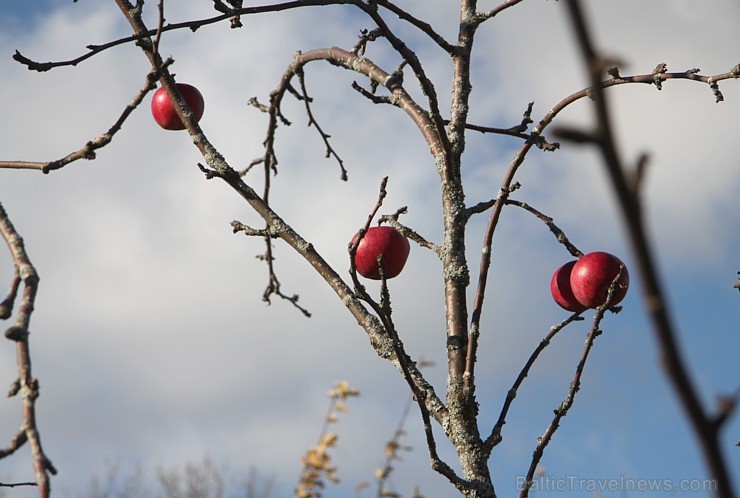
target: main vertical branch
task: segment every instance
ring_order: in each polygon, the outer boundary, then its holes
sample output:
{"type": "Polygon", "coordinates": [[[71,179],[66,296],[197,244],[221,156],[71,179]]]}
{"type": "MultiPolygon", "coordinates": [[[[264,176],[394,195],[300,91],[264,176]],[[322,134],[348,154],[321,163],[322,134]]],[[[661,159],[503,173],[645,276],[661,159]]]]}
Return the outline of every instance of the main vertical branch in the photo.
{"type": "Polygon", "coordinates": [[[476,0],[461,0],[461,6],[458,42],[452,54],[453,70],[453,85],[450,118],[447,133],[449,144],[445,163],[438,163],[442,186],[442,200],[444,215],[444,270],[448,344],[448,388],[447,401],[450,423],[446,428],[447,435],[456,448],[464,476],[469,481],[469,487],[464,492],[465,496],[476,497],[496,497],[488,466],[488,456],[484,450],[477,424],[478,409],[475,400],[474,378],[471,371],[465,370],[469,344],[466,293],[469,282],[469,272],[465,252],[465,240],[467,216],[461,170],[462,158],[465,148],[465,129],[468,117],[471,89],[471,54],[476,26],[476,0]]]}
{"type": "Polygon", "coordinates": [[[448,326],[448,356],[450,380],[453,384],[461,383],[465,368],[465,360],[467,348],[467,308],[465,291],[469,283],[469,274],[465,253],[465,229],[467,220],[461,174],[461,160],[465,147],[465,125],[467,121],[470,91],[470,53],[472,45],[474,30],[471,20],[474,15],[475,3],[462,1],[461,6],[461,18],[458,44],[452,58],[454,67],[452,101],[449,126],[447,132],[450,145],[446,163],[439,165],[442,185],[446,255],[445,262],[445,284],[448,326]]]}

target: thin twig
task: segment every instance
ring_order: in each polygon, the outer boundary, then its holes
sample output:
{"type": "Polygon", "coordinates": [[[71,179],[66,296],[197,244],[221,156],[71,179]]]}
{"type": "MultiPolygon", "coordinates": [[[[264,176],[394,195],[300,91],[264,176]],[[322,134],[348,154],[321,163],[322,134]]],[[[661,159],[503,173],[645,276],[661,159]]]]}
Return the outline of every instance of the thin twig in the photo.
{"type": "Polygon", "coordinates": [[[508,412],[517,394],[518,390],[525,379],[528,375],[534,363],[541,353],[550,343],[556,335],[568,325],[573,322],[583,320],[580,313],[574,313],[562,322],[552,327],[546,337],[542,339],[531,355],[523,368],[520,372],[511,389],[508,391],[498,419],[494,426],[490,435],[486,440],[484,444],[484,449],[489,455],[494,446],[502,441],[502,430],[505,423],[508,412]]]}
{"type": "Polygon", "coordinates": [[[0,482],[0,487],[7,487],[11,488],[28,486],[33,487],[33,486],[37,486],[39,485],[35,482],[24,482],[10,483],[6,483],[0,482]]]}
{"type": "MultiPolygon", "coordinates": [[[[270,5],[232,9],[228,12],[221,15],[199,20],[194,20],[168,24],[161,29],[162,33],[175,30],[188,29],[194,32],[204,26],[228,20],[235,16],[275,12],[312,6],[324,6],[348,3],[344,0],[297,0],[270,5]]],[[[16,61],[24,65],[30,70],[42,72],[60,67],[71,66],[76,66],[82,62],[106,50],[120,45],[147,39],[157,34],[157,29],[142,31],[133,35],[99,45],[87,45],[88,52],[73,59],[53,62],[40,62],[34,61],[24,56],[17,49],[13,57],[16,61]]],[[[131,2],[126,2],[129,6],[131,2]]]]}
{"type": "MultiPolygon", "coordinates": [[[[147,75],[145,86],[140,90],[131,103],[128,104],[115,123],[110,127],[108,131],[88,142],[80,149],[60,159],[48,162],[4,161],[0,161],[0,168],[41,170],[45,174],[54,170],[59,169],[71,163],[80,159],[92,160],[96,158],[96,151],[106,146],[112,142],[114,136],[122,127],[125,121],[136,108],[140,105],[147,93],[156,87],[156,82],[159,76],[159,70],[153,70],[147,75]]],[[[163,62],[162,67],[166,67],[173,63],[173,59],[168,59],[163,62]]]]}
{"type": "Polygon", "coordinates": [[[380,29],[376,28],[371,30],[362,30],[355,46],[353,47],[352,52],[359,56],[364,56],[367,48],[367,44],[376,40],[380,37],[382,37],[382,33],[380,29]]]}
{"type": "Polygon", "coordinates": [[[504,2],[495,8],[487,12],[477,15],[477,22],[481,23],[489,19],[494,17],[503,11],[518,4],[524,0],[509,0],[504,2]]]}
{"type": "Polygon", "coordinates": [[[446,52],[449,54],[455,53],[456,48],[453,44],[449,43],[446,39],[436,32],[430,24],[415,17],[405,10],[395,5],[387,0],[378,0],[377,4],[384,7],[403,20],[414,26],[423,32],[433,41],[446,52]]]}
{"type": "MultiPolygon", "coordinates": [[[[522,121],[517,125],[507,128],[492,127],[473,124],[471,123],[465,123],[465,128],[474,131],[484,134],[488,133],[511,136],[530,141],[534,138],[531,134],[525,133],[529,125],[533,123],[531,117],[533,110],[534,102],[530,102],[523,115],[522,121]]],[[[552,151],[560,147],[556,144],[543,144],[539,147],[548,151],[552,151]]],[[[449,124],[449,120],[445,120],[445,124],[449,124]]],[[[542,141],[544,140],[538,137],[542,141]]]]}
{"type": "Polygon", "coordinates": [[[308,124],[309,127],[314,126],[324,142],[326,149],[326,158],[333,156],[339,164],[341,171],[341,180],[346,181],[348,180],[347,171],[343,161],[329,141],[330,135],[323,131],[323,130],[314,116],[310,103],[312,99],[308,95],[305,82],[305,74],[301,66],[299,67],[297,73],[301,91],[301,99],[304,103],[306,112],[309,119],[308,124]]]}
{"type": "Polygon", "coordinates": [[[583,256],[583,252],[573,245],[562,230],[555,224],[553,219],[534,208],[527,203],[510,199],[507,199],[505,204],[517,206],[533,214],[544,223],[555,236],[558,242],[564,245],[569,252],[574,257],[579,258],[583,256]]]}
{"type": "Polygon", "coordinates": [[[273,262],[274,258],[272,254],[272,247],[269,236],[265,238],[268,249],[263,258],[266,262],[268,266],[269,278],[269,283],[263,294],[263,301],[271,305],[271,296],[275,295],[290,303],[306,317],[309,318],[313,315],[307,309],[298,304],[299,298],[299,294],[286,295],[281,290],[281,285],[276,273],[273,262]]]}
{"type": "Polygon", "coordinates": [[[156,35],[153,44],[153,49],[152,49],[155,54],[159,54],[159,49],[165,17],[164,16],[164,0],[159,0],[158,5],[158,26],[156,31],[156,35]]]}
{"type": "Polygon", "coordinates": [[[574,401],[576,393],[579,391],[581,378],[586,360],[593,345],[594,339],[602,333],[598,328],[598,324],[603,316],[603,311],[594,319],[594,323],[588,334],[582,355],[576,369],[576,372],[565,399],[554,411],[554,416],[550,424],[543,435],[537,440],[537,444],[521,490],[518,498],[526,498],[532,485],[534,474],[547,446],[560,425],[561,419],[566,416],[574,401]]]}
{"type": "Polygon", "coordinates": [[[375,104],[379,104],[398,105],[391,97],[386,95],[378,96],[364,88],[354,80],[351,87],[363,96],[375,104]]]}
{"type": "Polygon", "coordinates": [[[357,276],[357,270],[355,262],[356,252],[361,242],[368,230],[371,224],[373,219],[382,205],[382,203],[387,194],[386,185],[387,187],[388,177],[384,177],[381,181],[378,197],[375,205],[368,216],[364,225],[360,229],[353,240],[348,244],[348,249],[350,264],[350,274],[354,284],[356,292],[364,294],[368,299],[368,303],[372,306],[374,301],[366,292],[363,285],[360,282],[357,276]]]}
{"type": "Polygon", "coordinates": [[[381,215],[378,221],[380,223],[386,223],[394,228],[405,237],[415,242],[420,246],[431,250],[439,256],[441,255],[443,251],[442,247],[429,241],[414,230],[402,224],[398,220],[398,213],[391,215],[381,215]]]}

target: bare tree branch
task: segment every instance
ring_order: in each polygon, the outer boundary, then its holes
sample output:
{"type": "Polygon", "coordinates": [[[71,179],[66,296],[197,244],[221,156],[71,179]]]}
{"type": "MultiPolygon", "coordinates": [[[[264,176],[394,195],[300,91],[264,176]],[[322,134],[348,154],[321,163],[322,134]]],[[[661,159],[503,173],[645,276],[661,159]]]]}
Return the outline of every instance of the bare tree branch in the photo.
{"type": "Polygon", "coordinates": [[[503,440],[501,433],[509,410],[517,394],[518,390],[528,375],[531,368],[541,353],[550,343],[559,332],[572,322],[583,320],[580,313],[574,313],[562,322],[552,327],[547,335],[538,345],[519,374],[512,387],[508,392],[500,413],[499,417],[493,428],[491,433],[484,443],[484,447],[488,453],[498,444],[503,440]]]}
{"type": "MultiPolygon", "coordinates": [[[[50,488],[49,474],[56,474],[56,470],[42,448],[39,430],[37,426],[35,403],[39,395],[39,383],[32,373],[29,339],[29,325],[34,306],[39,279],[37,272],[27,256],[22,238],[15,229],[2,205],[0,203],[0,234],[8,246],[16,271],[16,280],[20,280],[24,286],[20,298],[15,324],[6,330],[5,337],[15,342],[17,358],[18,376],[9,395],[21,394],[23,419],[22,425],[7,448],[0,452],[0,458],[10,455],[26,442],[29,443],[34,470],[40,498],[49,498],[50,488]]],[[[15,300],[15,293],[20,290],[18,282],[14,281],[11,287],[11,292],[3,303],[10,308],[15,300]]]]}
{"type": "MultiPolygon", "coordinates": [[[[519,498],[526,498],[532,485],[534,474],[548,444],[559,427],[561,419],[566,416],[573,404],[577,393],[580,389],[580,383],[587,359],[595,340],[602,332],[599,327],[604,317],[604,313],[610,308],[624,267],[623,266],[614,278],[608,290],[606,299],[602,306],[597,308],[590,331],[587,335],[583,352],[576,369],[574,377],[565,399],[554,411],[554,416],[542,437],[538,438],[537,445],[520,493],[519,498]]],[[[551,332],[549,337],[555,333],[551,332]]]]}
{"type": "Polygon", "coordinates": [[[549,229],[555,236],[558,242],[564,245],[571,255],[576,258],[583,256],[583,252],[581,251],[573,245],[562,230],[555,224],[553,219],[526,203],[510,199],[507,199],[505,204],[517,206],[531,213],[546,224],[549,229]]]}
{"type": "Polygon", "coordinates": [[[301,66],[297,73],[301,90],[301,94],[309,120],[308,122],[308,126],[314,126],[324,142],[326,149],[326,157],[328,158],[332,156],[337,160],[341,170],[341,180],[347,181],[347,171],[342,160],[330,143],[328,138],[332,137],[324,131],[315,118],[310,105],[311,100],[306,89],[305,74],[301,66]]]}
{"type": "Polygon", "coordinates": [[[481,23],[489,19],[494,17],[503,11],[516,5],[524,0],[507,0],[495,8],[489,11],[482,13],[477,16],[477,22],[481,23]]]}
{"type": "MultiPolygon", "coordinates": [[[[355,255],[358,247],[387,194],[386,187],[388,178],[386,176],[381,183],[378,199],[365,224],[359,231],[355,239],[349,245],[348,249],[350,261],[350,274],[355,287],[355,291],[362,300],[368,303],[377,315],[391,340],[395,354],[399,361],[399,368],[413,394],[419,408],[423,422],[427,445],[433,469],[446,477],[450,482],[463,489],[467,484],[455,472],[450,466],[439,457],[430,418],[430,414],[427,404],[427,392],[419,387],[411,371],[419,369],[407,354],[393,322],[387,282],[381,256],[380,260],[381,283],[381,300],[378,304],[367,292],[364,286],[359,282],[355,262],[355,255]]],[[[441,425],[447,424],[441,411],[432,413],[441,425]]],[[[448,410],[444,409],[445,416],[448,410]]]]}
{"type": "MultiPolygon", "coordinates": [[[[0,161],[0,169],[6,168],[13,169],[26,169],[39,170],[46,174],[54,170],[59,169],[71,163],[80,159],[93,160],[96,158],[96,150],[100,149],[111,143],[115,134],[120,130],[123,124],[133,111],[140,105],[147,93],[156,87],[156,82],[159,75],[159,70],[153,70],[147,75],[145,85],[138,93],[132,102],[128,104],[117,120],[107,132],[88,142],[80,149],[60,159],[48,162],[4,161],[0,161]]],[[[173,61],[171,58],[162,63],[162,67],[168,67],[173,61]]]]}
{"type": "MultiPolygon", "coordinates": [[[[559,330],[581,317],[577,313],[553,328],[534,351],[514,382],[490,435],[484,441],[478,427],[475,373],[482,312],[491,259],[493,238],[504,205],[516,206],[539,218],[574,257],[582,255],[551,218],[526,203],[509,198],[519,186],[514,177],[533,146],[552,152],[560,144],[547,142],[543,133],[561,111],[586,96],[596,101],[599,124],[594,130],[560,129],[555,132],[564,139],[601,146],[631,228],[648,290],[648,304],[675,383],[698,432],[714,475],[722,479],[720,497],[731,497],[731,488],[718,447],[717,434],[737,403],[737,397],[721,397],[716,415],[706,415],[678,356],[659,287],[651,289],[654,269],[640,223],[638,193],[647,155],[639,160],[634,173],[624,174],[612,142],[603,97],[605,89],[623,84],[646,83],[660,90],[668,79],[685,79],[706,84],[717,102],[724,100],[718,82],[740,76],[740,64],[726,73],[705,77],[696,69],[670,73],[665,63],[658,64],[650,74],[623,77],[613,63],[593,52],[575,1],[569,3],[592,76],[591,86],[564,98],[531,129],[533,102],[528,105],[520,124],[505,129],[469,123],[473,39],[481,24],[523,1],[509,0],[480,12],[477,0],[460,0],[459,29],[454,44],[443,37],[425,20],[387,0],[305,0],[246,7],[241,0],[214,0],[213,7],[221,16],[166,25],[164,0],[158,0],[157,29],[149,30],[142,20],[143,1],[115,0],[133,30],[133,35],[102,45],[89,45],[87,54],[67,61],[42,63],[32,61],[16,51],[14,58],[32,70],[42,71],[78,63],[113,46],[133,42],[143,50],[152,67],[145,87],[107,133],[62,159],[47,163],[0,161],[0,168],[39,169],[46,173],[81,158],[94,159],[96,150],[107,145],[130,113],[159,80],[205,162],[197,165],[207,179],[221,179],[262,217],[264,227],[255,228],[233,221],[233,231],[263,238],[266,252],[260,256],[268,265],[268,284],[262,298],[267,302],[275,295],[288,301],[308,317],[310,313],[298,303],[298,295],[283,294],[274,266],[273,241],[280,238],[319,273],[365,331],[377,354],[393,363],[407,383],[420,410],[432,468],[444,476],[467,498],[496,498],[488,462],[492,449],[498,444],[511,404],[534,362],[559,330]],[[303,236],[299,235],[270,205],[271,180],[277,172],[276,136],[279,125],[291,125],[280,109],[286,93],[303,102],[309,127],[314,125],[324,143],[327,156],[338,160],[343,180],[347,178],[345,166],[315,116],[305,79],[305,66],[320,60],[367,78],[368,83],[353,83],[352,88],[374,104],[389,104],[404,111],[423,135],[440,176],[445,240],[438,246],[398,221],[405,208],[379,218],[422,246],[435,251],[443,266],[448,368],[447,398],[443,403],[407,352],[394,323],[390,291],[381,258],[380,298],[373,299],[358,279],[354,259],[356,249],[384,201],[387,178],[383,181],[375,207],[349,248],[351,283],[344,280],[303,236]],[[308,7],[344,4],[360,9],[376,27],[362,31],[352,51],[334,47],[299,52],[283,74],[267,105],[251,98],[250,104],[269,115],[263,153],[240,171],[235,170],[205,136],[179,91],[159,50],[162,35],[176,29],[197,30],[200,26],[230,20],[232,28],[241,26],[241,16],[308,7]],[[462,161],[468,131],[510,136],[524,141],[507,170],[497,197],[467,207],[462,180],[462,161]],[[434,85],[417,56],[386,21],[385,16],[395,16],[436,44],[453,62],[453,84],[449,118],[443,117],[434,85]],[[470,280],[466,252],[466,229],[472,215],[491,210],[484,238],[479,275],[471,315],[466,301],[470,280]],[[366,57],[376,40],[388,43],[400,60],[399,68],[390,74],[366,57]],[[458,453],[459,473],[439,457],[431,420],[435,418],[458,453]],[[404,85],[404,67],[409,66],[423,94],[421,104],[412,98],[404,85]],[[245,181],[246,173],[261,164],[265,181],[261,195],[245,181]],[[602,80],[605,70],[611,79],[602,80]]],[[[569,391],[537,446],[521,496],[526,498],[535,470],[554,432],[572,405],[588,355],[607,305],[598,311],[569,391]]],[[[38,278],[17,265],[7,297],[0,305],[0,318],[10,318],[21,284],[25,285],[18,318],[33,299],[38,278]]],[[[38,475],[55,472],[41,450],[37,435],[23,426],[0,456],[7,456],[29,441],[38,475]]],[[[39,388],[30,374],[30,360],[10,390],[34,400],[39,388]]],[[[6,337],[27,348],[28,322],[8,328],[6,337]]],[[[24,361],[19,344],[19,372],[24,361]]]]}
{"type": "MultiPolygon", "coordinates": [[[[184,112],[186,104],[176,90],[172,77],[165,67],[161,72],[160,81],[171,96],[177,112],[204,158],[208,167],[250,205],[280,237],[312,266],[334,291],[367,334],[371,344],[379,356],[388,360],[400,369],[400,360],[396,356],[392,342],[380,321],[368,311],[348,285],[315,249],[313,245],[303,238],[272,209],[267,202],[242,180],[241,175],[229,165],[223,156],[219,153],[201,130],[191,113],[184,112]]],[[[337,48],[310,51],[300,55],[294,63],[303,64],[316,60],[327,60],[365,75],[384,86],[391,77],[368,60],[337,48]]],[[[409,364],[408,369],[414,383],[422,393],[426,408],[435,419],[445,416],[446,408],[419,370],[414,364],[409,364]]],[[[418,125],[428,131],[428,115],[408,95],[399,84],[389,84],[388,88],[403,108],[418,125]]],[[[148,31],[140,17],[133,16],[125,0],[116,0],[122,13],[130,23],[135,34],[141,36],[148,31]]],[[[140,43],[141,47],[154,69],[162,66],[161,58],[151,50],[151,43],[140,43]]],[[[438,147],[438,142],[431,141],[430,148],[438,147]]]]}
{"type": "Polygon", "coordinates": [[[416,27],[426,34],[433,41],[446,52],[450,54],[456,50],[455,46],[450,43],[435,31],[431,25],[411,15],[411,14],[387,0],[378,0],[377,4],[386,8],[401,19],[416,27]]]}
{"type": "Polygon", "coordinates": [[[529,495],[529,491],[533,482],[534,474],[547,446],[560,425],[561,419],[566,416],[574,401],[576,393],[579,391],[581,378],[587,358],[595,340],[602,332],[598,327],[599,322],[603,316],[603,309],[599,309],[592,327],[587,336],[586,341],[582,355],[576,369],[576,372],[565,399],[554,411],[554,416],[550,424],[547,428],[542,437],[538,438],[536,447],[519,496],[521,498],[525,498],[529,495]]]}
{"type": "MultiPolygon", "coordinates": [[[[678,347],[667,301],[657,274],[654,254],[647,237],[637,193],[631,190],[622,160],[615,144],[603,86],[600,83],[603,59],[595,49],[578,0],[566,0],[574,30],[592,85],[595,117],[597,122],[594,132],[595,142],[600,150],[626,224],[645,294],[646,310],[652,322],[657,341],[661,351],[662,362],[700,443],[709,471],[716,481],[718,497],[733,498],[734,492],[719,441],[720,424],[706,413],[678,347]]],[[[679,77],[708,83],[720,102],[716,82],[725,77],[735,77],[737,65],[733,70],[717,77],[702,77],[692,70],[681,73],[679,77]]],[[[659,87],[660,82],[669,79],[664,65],[659,65],[654,72],[654,84],[659,87]]]]}
{"type": "MultiPolygon", "coordinates": [[[[302,7],[335,5],[348,3],[343,0],[296,0],[277,4],[234,9],[230,9],[222,15],[200,20],[194,20],[168,24],[161,27],[161,33],[182,29],[189,29],[194,32],[204,26],[218,23],[236,16],[274,12],[278,12],[302,7]]],[[[36,62],[24,56],[17,50],[12,58],[32,70],[42,72],[59,67],[74,66],[108,49],[124,44],[146,39],[157,34],[158,30],[148,30],[143,32],[99,45],[89,45],[85,47],[90,51],[80,56],[69,60],[54,62],[36,62]]],[[[134,6],[126,2],[133,10],[134,6]]]]}
{"type": "MultiPolygon", "coordinates": [[[[503,180],[497,198],[489,202],[493,209],[490,215],[484,238],[483,247],[479,269],[479,276],[475,294],[469,336],[468,347],[475,349],[479,335],[482,312],[491,259],[491,250],[494,234],[503,208],[507,203],[518,170],[533,146],[537,144],[545,130],[561,112],[572,104],[586,97],[590,97],[611,87],[634,83],[655,84],[655,77],[652,73],[634,76],[621,77],[616,69],[610,69],[611,79],[601,81],[599,73],[590,87],[585,88],[570,95],[559,102],[537,123],[530,133],[529,140],[524,143],[515,155],[503,180]]],[[[709,81],[717,82],[725,79],[736,78],[740,67],[736,66],[731,71],[713,76],[703,76],[693,71],[688,71],[677,73],[660,73],[663,80],[678,79],[686,79],[705,83],[709,81]]],[[[581,133],[581,136],[588,140],[587,134],[581,133]]],[[[473,209],[484,208],[484,204],[473,209]]],[[[468,360],[468,366],[473,364],[468,360]]]]}
{"type": "Polygon", "coordinates": [[[37,486],[39,485],[35,482],[26,482],[6,483],[0,482],[0,487],[7,487],[9,488],[22,487],[31,486],[29,487],[37,486]]]}

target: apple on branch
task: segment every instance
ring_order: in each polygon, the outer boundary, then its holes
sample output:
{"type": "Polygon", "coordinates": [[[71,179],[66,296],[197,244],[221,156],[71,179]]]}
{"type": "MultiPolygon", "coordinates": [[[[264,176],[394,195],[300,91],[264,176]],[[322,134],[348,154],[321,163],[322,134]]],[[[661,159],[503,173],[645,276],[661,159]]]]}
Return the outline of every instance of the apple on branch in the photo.
{"type": "Polygon", "coordinates": [[[623,262],[614,255],[604,252],[592,252],[583,256],[576,261],[571,261],[558,268],[551,279],[550,288],[552,296],[556,303],[566,310],[574,312],[580,312],[603,305],[606,301],[609,289],[615,279],[619,276],[614,295],[610,304],[615,305],[623,300],[629,287],[629,273],[623,262]]]}
{"type": "MultiPolygon", "coordinates": [[[[151,112],[156,122],[163,128],[169,130],[184,130],[185,126],[177,114],[175,110],[174,106],[164,88],[160,87],[153,95],[151,103],[151,112]]],[[[204,99],[202,95],[198,89],[191,85],[183,83],[177,83],[176,86],[190,108],[196,121],[200,121],[203,115],[205,106],[204,99]]]]}
{"type": "MultiPolygon", "coordinates": [[[[376,280],[381,280],[380,268],[378,263],[378,259],[382,254],[385,276],[388,279],[398,276],[404,267],[410,251],[410,245],[407,239],[394,228],[389,226],[370,227],[361,240],[357,248],[354,259],[357,272],[365,278],[376,280]]],[[[352,239],[353,244],[356,240],[357,234],[352,239]]]]}
{"type": "Polygon", "coordinates": [[[619,275],[619,279],[616,286],[614,296],[611,302],[612,307],[623,300],[629,287],[629,273],[623,262],[614,255],[604,252],[592,252],[581,257],[574,265],[571,274],[571,287],[574,295],[578,302],[589,308],[595,308],[604,304],[610,287],[615,278],[619,275]]]}

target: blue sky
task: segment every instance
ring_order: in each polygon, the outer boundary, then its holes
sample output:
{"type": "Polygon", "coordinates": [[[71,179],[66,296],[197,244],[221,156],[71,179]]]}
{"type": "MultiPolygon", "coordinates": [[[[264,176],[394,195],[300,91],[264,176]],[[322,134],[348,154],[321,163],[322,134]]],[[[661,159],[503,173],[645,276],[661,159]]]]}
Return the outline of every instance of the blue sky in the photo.
{"type": "MultiPolygon", "coordinates": [[[[46,450],[59,470],[53,489],[71,496],[112,461],[126,471],[175,466],[209,456],[238,475],[252,466],[275,478],[288,496],[299,472],[301,454],[317,440],[332,382],[345,378],[362,392],[335,428],[340,437],[335,453],[342,484],[327,490],[327,496],[349,496],[357,483],[371,480],[408,395],[393,367],[374,355],[363,332],[319,278],[282,244],[276,244],[277,268],[283,286],[315,314],[309,321],[278,299],[269,308],[260,300],[268,276],[257,256],[263,243],[231,234],[231,219],[257,226],[258,218],[223,185],[203,179],[195,164],[201,160],[187,135],[160,131],[143,105],[95,162],[75,163],[48,175],[27,171],[0,170],[0,199],[24,238],[42,279],[32,330],[33,366],[42,386],[38,417],[46,450]]],[[[732,288],[739,267],[740,215],[735,204],[740,176],[736,147],[740,86],[734,80],[720,83],[726,101],[717,105],[708,87],[674,80],[660,92],[646,85],[615,88],[610,94],[620,144],[628,161],[646,150],[652,156],[645,187],[646,214],[682,351],[706,403],[739,387],[738,291],[732,288]]],[[[411,122],[395,108],[371,105],[351,90],[352,73],[316,63],[307,68],[307,86],[315,99],[314,110],[349,169],[350,181],[343,183],[298,102],[286,104],[285,111],[294,124],[279,133],[280,173],[275,179],[271,202],[340,272],[347,268],[346,244],[374,204],[381,177],[391,177],[383,213],[410,206],[404,221],[432,240],[440,241],[439,188],[433,162],[411,122]]],[[[85,53],[85,46],[127,35],[127,26],[113,2],[5,2],[0,6],[0,109],[0,159],[49,160],[65,155],[106,130],[143,84],[148,64],[136,46],[117,47],[76,67],[36,74],[10,59],[16,49],[38,61],[65,59],[85,53]]],[[[594,497],[587,485],[597,479],[704,479],[706,474],[692,433],[660,366],[656,344],[642,307],[642,293],[636,273],[621,314],[608,316],[590,358],[580,393],[540,464],[551,482],[580,484],[570,495],[594,497]]],[[[245,19],[245,28],[234,32],[224,25],[164,36],[162,52],[173,55],[178,80],[199,86],[207,101],[202,127],[235,168],[260,155],[266,117],[245,104],[252,95],[265,102],[296,51],[333,45],[351,48],[360,29],[369,27],[359,15],[333,6],[245,19]]],[[[511,383],[548,328],[568,316],[550,300],[550,274],[569,257],[540,221],[513,209],[505,211],[495,243],[478,370],[481,432],[489,432],[511,383]]],[[[535,101],[534,119],[585,83],[561,3],[528,0],[482,27],[478,35],[471,119],[485,126],[517,125],[528,102],[535,101]]],[[[733,0],[656,2],[604,1],[592,6],[592,20],[601,46],[624,63],[622,74],[648,73],[661,61],[674,71],[700,66],[703,74],[724,73],[740,61],[740,36],[733,27],[740,8],[733,0]]],[[[532,152],[520,172],[517,196],[551,216],[582,251],[607,250],[633,266],[623,227],[597,154],[566,146],[556,153],[532,152]]],[[[567,391],[588,327],[587,321],[567,328],[545,352],[520,391],[490,464],[499,496],[511,496],[552,413],[567,391]]],[[[392,282],[395,321],[411,355],[438,363],[428,374],[441,397],[445,395],[443,298],[436,257],[414,246],[405,272],[392,282]]],[[[464,167],[469,205],[493,197],[518,143],[509,137],[469,135],[464,167]]],[[[393,483],[407,496],[416,483],[427,498],[453,496],[452,487],[429,469],[421,426],[413,409],[405,442],[415,448],[398,466],[393,483]]],[[[409,42],[435,81],[443,109],[449,108],[450,64],[413,30],[409,42]]],[[[403,2],[450,38],[457,27],[455,3],[403,2]]],[[[740,480],[740,416],[726,425],[723,443],[736,485],[740,480]]],[[[211,16],[208,4],[169,2],[166,16],[173,21],[211,16]]],[[[28,480],[31,468],[24,456],[0,460],[0,481],[28,480]]],[[[471,270],[476,271],[486,214],[472,222],[467,243],[471,270]]],[[[16,399],[0,403],[0,434],[13,435],[20,412],[16,399]]],[[[588,102],[580,102],[561,116],[561,124],[586,125],[590,118],[588,102]]],[[[366,55],[391,71],[399,64],[393,53],[377,41],[366,55]]],[[[0,349],[0,379],[13,380],[14,353],[9,343],[0,349]]],[[[454,453],[437,430],[441,454],[454,465],[454,453]]],[[[10,261],[0,258],[0,283],[11,277],[10,261]]],[[[631,490],[601,493],[610,496],[654,496],[631,490]]],[[[12,490],[11,497],[34,496],[31,490],[12,490]]],[[[481,10],[497,4],[480,1],[481,10]]],[[[534,496],[556,495],[543,489],[534,496]]]]}

